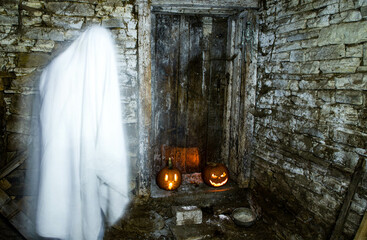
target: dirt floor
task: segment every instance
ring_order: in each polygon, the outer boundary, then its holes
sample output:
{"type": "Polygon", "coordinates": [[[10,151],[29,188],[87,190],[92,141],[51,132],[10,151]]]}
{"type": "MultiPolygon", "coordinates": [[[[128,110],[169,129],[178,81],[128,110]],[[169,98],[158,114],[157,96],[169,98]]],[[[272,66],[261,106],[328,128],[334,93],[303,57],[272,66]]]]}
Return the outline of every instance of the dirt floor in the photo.
{"type": "MultiPolygon", "coordinates": [[[[216,189],[203,186],[192,189],[187,189],[184,191],[167,194],[167,191],[155,193],[153,197],[148,199],[133,199],[124,216],[120,221],[113,226],[106,229],[104,237],[105,240],[116,240],[157,239],[162,240],[175,239],[179,240],[208,239],[238,239],[257,240],[280,239],[274,231],[274,224],[271,224],[261,216],[261,212],[252,201],[250,193],[246,190],[233,187],[230,184],[225,187],[216,189]],[[177,226],[175,222],[175,216],[173,208],[178,206],[195,206],[202,211],[202,223],[177,226]],[[252,226],[248,227],[239,226],[235,224],[232,218],[232,214],[233,210],[240,207],[245,207],[252,208],[258,218],[252,226]]],[[[11,239],[25,239],[5,220],[7,219],[0,217],[0,240],[11,239]]]]}
{"type": "Polygon", "coordinates": [[[123,240],[136,239],[176,239],[180,240],[199,239],[236,239],[259,240],[278,239],[276,235],[260,216],[258,220],[252,226],[248,227],[239,226],[235,224],[232,218],[232,213],[235,208],[242,207],[250,207],[246,191],[234,189],[226,192],[202,192],[196,195],[195,200],[187,201],[187,196],[179,197],[151,198],[147,200],[137,200],[130,208],[122,220],[106,231],[104,240],[125,239],[123,240]],[[173,206],[197,206],[202,212],[202,224],[195,224],[180,226],[175,225],[175,216],[172,210],[173,206]]]}

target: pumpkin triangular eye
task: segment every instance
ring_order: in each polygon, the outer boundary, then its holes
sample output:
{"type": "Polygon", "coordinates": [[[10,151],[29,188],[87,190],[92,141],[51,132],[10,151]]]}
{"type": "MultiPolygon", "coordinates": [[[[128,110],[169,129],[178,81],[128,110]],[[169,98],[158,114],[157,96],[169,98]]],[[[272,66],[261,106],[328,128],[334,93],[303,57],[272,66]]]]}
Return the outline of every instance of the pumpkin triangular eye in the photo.
{"type": "Polygon", "coordinates": [[[217,178],[218,176],[213,173],[212,172],[212,176],[211,174],[212,178],[217,178]]]}
{"type": "Polygon", "coordinates": [[[221,177],[225,177],[226,175],[226,173],[224,171],[222,175],[221,176],[221,177]]]}
{"type": "Polygon", "coordinates": [[[165,181],[168,181],[168,174],[165,174],[165,181]]]}

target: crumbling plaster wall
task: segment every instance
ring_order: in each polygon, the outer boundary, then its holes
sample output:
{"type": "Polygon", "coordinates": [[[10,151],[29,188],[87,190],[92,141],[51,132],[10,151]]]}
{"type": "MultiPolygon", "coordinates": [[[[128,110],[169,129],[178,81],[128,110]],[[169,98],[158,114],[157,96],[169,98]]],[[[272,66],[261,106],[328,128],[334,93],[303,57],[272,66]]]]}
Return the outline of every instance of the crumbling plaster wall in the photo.
{"type": "MultiPolygon", "coordinates": [[[[255,133],[256,145],[253,167],[253,186],[260,188],[282,200],[297,219],[310,227],[313,238],[325,239],[331,232],[344,200],[359,158],[366,161],[367,153],[367,38],[367,1],[363,0],[271,0],[263,1],[259,13],[260,21],[259,25],[258,86],[256,105],[255,133]]],[[[359,225],[367,205],[367,176],[365,167],[364,178],[359,184],[346,221],[343,234],[348,239],[353,237],[359,225]]]]}
{"type": "MultiPolygon", "coordinates": [[[[63,50],[87,27],[94,24],[100,24],[111,29],[117,46],[120,83],[120,88],[122,95],[121,103],[124,108],[123,118],[129,145],[129,154],[132,170],[136,169],[138,145],[137,122],[137,20],[135,8],[135,1],[111,0],[73,0],[63,1],[27,0],[2,0],[0,7],[0,114],[2,125],[0,121],[0,134],[4,137],[0,141],[0,151],[3,150],[0,161],[0,168],[17,158],[26,157],[29,141],[32,100],[37,91],[36,83],[44,67],[63,50]],[[3,129],[6,134],[1,134],[3,129]]],[[[21,167],[7,177],[11,180],[15,178],[15,183],[23,180],[24,172],[21,167]]],[[[135,189],[135,181],[132,181],[132,189],[135,189]]]]}

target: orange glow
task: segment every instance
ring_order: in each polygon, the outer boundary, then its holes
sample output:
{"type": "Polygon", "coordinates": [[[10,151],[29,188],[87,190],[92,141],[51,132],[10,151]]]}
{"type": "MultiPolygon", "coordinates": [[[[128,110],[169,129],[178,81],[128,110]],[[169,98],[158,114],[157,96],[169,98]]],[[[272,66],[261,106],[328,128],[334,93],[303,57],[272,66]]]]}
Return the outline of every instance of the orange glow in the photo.
{"type": "Polygon", "coordinates": [[[209,179],[210,184],[214,186],[214,187],[218,187],[223,185],[227,183],[228,179],[227,177],[225,180],[226,181],[224,181],[220,183],[216,183],[210,180],[209,179]]]}
{"type": "Polygon", "coordinates": [[[182,173],[186,173],[199,172],[200,170],[199,162],[200,162],[199,152],[199,148],[182,148],[178,147],[162,146],[162,155],[164,159],[172,158],[173,166],[179,169],[182,173]]]}
{"type": "Polygon", "coordinates": [[[171,190],[173,186],[173,183],[171,181],[168,186],[169,189],[171,190]]]}

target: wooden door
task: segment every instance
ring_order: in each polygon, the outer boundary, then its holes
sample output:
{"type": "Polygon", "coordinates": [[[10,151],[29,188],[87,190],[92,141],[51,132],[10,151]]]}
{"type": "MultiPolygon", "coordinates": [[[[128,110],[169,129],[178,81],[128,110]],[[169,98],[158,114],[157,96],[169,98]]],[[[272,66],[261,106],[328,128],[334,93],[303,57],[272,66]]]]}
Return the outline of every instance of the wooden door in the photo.
{"type": "Polygon", "coordinates": [[[163,146],[182,148],[198,148],[200,161],[198,165],[192,164],[184,156],[182,161],[177,161],[173,158],[173,163],[184,173],[199,172],[204,165],[206,161],[220,161],[223,126],[223,115],[227,80],[225,72],[226,68],[226,53],[228,22],[227,18],[189,15],[155,14],[152,19],[152,107],[152,139],[154,151],[153,171],[157,172],[165,165],[167,160],[162,151],[163,146]]]}

